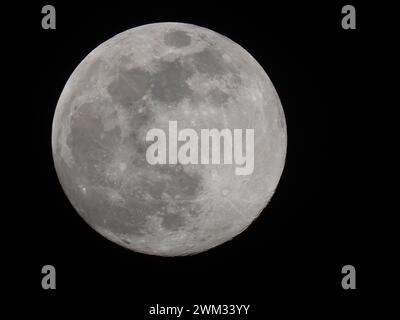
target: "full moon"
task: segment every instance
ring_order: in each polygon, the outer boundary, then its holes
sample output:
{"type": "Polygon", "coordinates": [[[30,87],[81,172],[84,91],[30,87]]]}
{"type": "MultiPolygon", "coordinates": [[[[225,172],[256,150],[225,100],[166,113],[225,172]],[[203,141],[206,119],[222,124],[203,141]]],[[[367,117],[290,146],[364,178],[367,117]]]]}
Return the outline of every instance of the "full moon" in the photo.
{"type": "MultiPolygon", "coordinates": [[[[72,73],[61,94],[56,107],[52,128],[52,150],[56,171],[63,190],[75,209],[90,226],[107,239],[134,251],[152,255],[171,256],[195,254],[220,245],[242,232],[259,216],[270,200],[278,184],[285,162],[287,139],[285,116],[278,96],[266,72],[246,50],[225,36],[205,28],[185,23],[154,23],[133,28],[119,34],[104,42],[87,55],[72,73]],[[254,144],[248,158],[254,164],[250,174],[236,174],[235,157],[232,162],[164,163],[149,163],[145,155],[152,142],[145,138],[153,127],[165,131],[167,139],[170,123],[177,123],[179,129],[189,128],[199,133],[203,129],[210,129],[244,132],[239,151],[246,153],[246,129],[254,129],[254,144]]],[[[215,151],[221,151],[221,160],[226,152],[222,138],[215,151]]],[[[179,140],[177,147],[184,145],[185,141],[179,140]]],[[[236,152],[236,139],[233,143],[236,152]]]]}

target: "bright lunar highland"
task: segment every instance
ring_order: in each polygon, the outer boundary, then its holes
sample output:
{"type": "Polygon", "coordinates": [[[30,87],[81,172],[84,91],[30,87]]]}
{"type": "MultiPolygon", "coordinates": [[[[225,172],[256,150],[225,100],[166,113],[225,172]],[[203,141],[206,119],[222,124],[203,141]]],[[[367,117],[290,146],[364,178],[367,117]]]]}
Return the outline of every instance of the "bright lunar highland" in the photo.
{"type": "MultiPolygon", "coordinates": [[[[60,96],[54,116],[52,130],[52,150],[57,175],[65,193],[75,209],[89,225],[106,238],[122,246],[141,253],[164,256],[175,256],[199,253],[228,241],[246,229],[268,204],[278,184],[285,162],[287,139],[285,117],[278,95],[264,70],[248,52],[228,38],[208,29],[184,23],[157,23],[140,26],[123,32],[104,42],[87,55],[70,76],[60,96]],[[177,123],[178,130],[190,128],[199,133],[203,129],[242,129],[244,153],[246,141],[244,134],[248,128],[254,130],[254,168],[249,174],[237,175],[238,163],[175,163],[153,164],[146,160],[146,151],[153,142],[145,140],[147,133],[154,128],[163,129],[168,135],[169,125],[177,123]]],[[[221,141],[221,160],[225,150],[221,141]]],[[[178,147],[186,143],[178,140],[178,147]]]]}

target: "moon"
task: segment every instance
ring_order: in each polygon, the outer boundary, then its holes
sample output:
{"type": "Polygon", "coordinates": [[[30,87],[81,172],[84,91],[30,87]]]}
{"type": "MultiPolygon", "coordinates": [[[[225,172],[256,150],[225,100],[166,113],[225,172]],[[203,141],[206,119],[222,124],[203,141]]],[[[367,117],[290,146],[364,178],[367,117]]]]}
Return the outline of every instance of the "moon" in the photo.
{"type": "Polygon", "coordinates": [[[265,71],[247,51],[227,37],[203,27],[182,23],[153,23],[133,28],[118,34],[100,45],[88,54],[71,74],[59,98],[54,115],[52,129],[52,150],[55,167],[60,183],[67,197],[80,216],[94,229],[106,238],[132,251],[159,256],[176,256],[200,253],[222,244],[244,231],[260,214],[269,202],[277,186],[284,167],[287,143],[286,122],[280,99],[265,71]],[[236,164],[149,164],[146,160],[146,151],[149,145],[145,134],[153,128],[167,129],[170,120],[177,121],[179,128],[191,128],[198,132],[202,129],[254,129],[254,169],[250,175],[235,175],[236,164]]]}

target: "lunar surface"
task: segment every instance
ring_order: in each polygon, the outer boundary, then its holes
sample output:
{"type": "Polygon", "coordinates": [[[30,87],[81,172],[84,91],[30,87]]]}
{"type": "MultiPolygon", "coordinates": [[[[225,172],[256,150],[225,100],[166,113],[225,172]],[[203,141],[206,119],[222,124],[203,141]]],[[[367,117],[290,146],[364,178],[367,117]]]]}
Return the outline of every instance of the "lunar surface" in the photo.
{"type": "Polygon", "coordinates": [[[89,225],[106,238],[122,246],[141,253],[164,256],[175,256],[199,253],[228,241],[248,227],[267,205],[277,187],[285,162],[287,139],[285,118],[279,98],[265,71],[247,51],[231,40],[211,30],[193,25],[180,23],[155,23],[134,28],[121,33],[101,44],[86,56],[69,78],[58,101],[52,126],[52,149],[56,171],[63,189],[75,209],[89,225]],[[236,164],[181,164],[150,164],[146,159],[146,151],[152,142],[146,141],[146,133],[153,128],[162,128],[168,133],[168,125],[171,120],[177,122],[180,129],[191,128],[198,132],[202,129],[254,129],[254,170],[248,175],[235,175],[236,164]]]}

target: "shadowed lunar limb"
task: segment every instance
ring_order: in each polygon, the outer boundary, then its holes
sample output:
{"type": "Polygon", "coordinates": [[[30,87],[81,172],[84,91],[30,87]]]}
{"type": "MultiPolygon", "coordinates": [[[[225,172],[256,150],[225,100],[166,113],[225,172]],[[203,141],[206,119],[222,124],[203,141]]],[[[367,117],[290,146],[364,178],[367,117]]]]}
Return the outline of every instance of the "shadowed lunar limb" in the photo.
{"type": "Polygon", "coordinates": [[[264,70],[247,51],[226,37],[207,29],[192,25],[179,23],[156,23],[127,30],[108,40],[93,50],[77,67],[68,80],[59,99],[53,120],[52,147],[56,171],[63,189],[76,210],[91,227],[110,240],[132,250],[148,254],[167,256],[187,255],[201,252],[226,242],[247,228],[267,205],[277,185],[284,166],[287,140],[284,113],[277,94],[264,70]],[[179,164],[151,165],[146,160],[145,153],[151,143],[146,140],[146,133],[153,128],[159,128],[167,132],[169,120],[177,121],[180,128],[191,128],[198,132],[202,129],[254,129],[254,171],[249,175],[235,175],[235,164],[179,164]]]}

